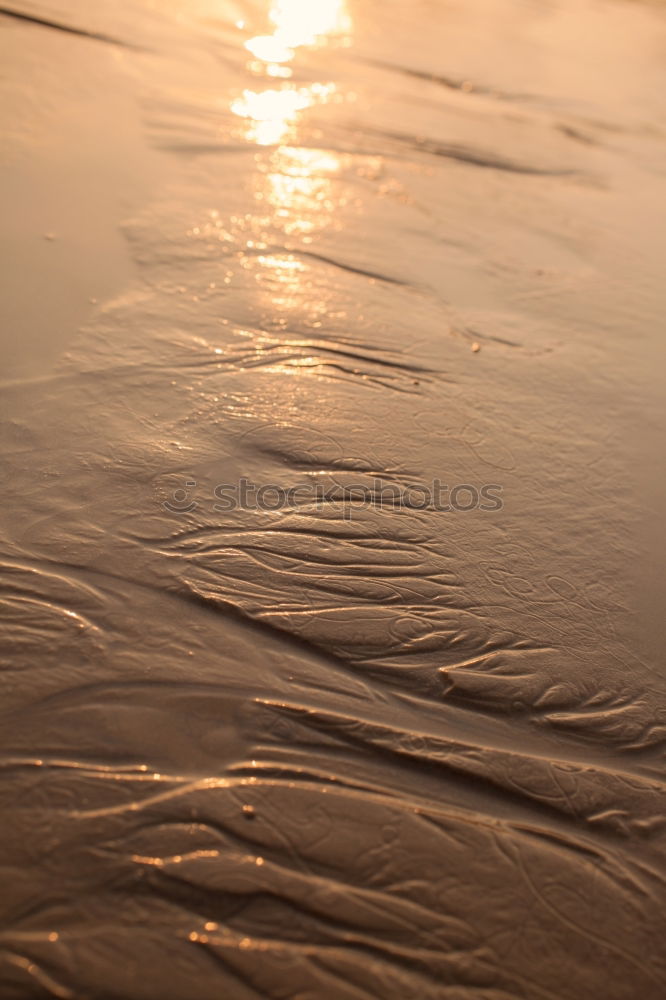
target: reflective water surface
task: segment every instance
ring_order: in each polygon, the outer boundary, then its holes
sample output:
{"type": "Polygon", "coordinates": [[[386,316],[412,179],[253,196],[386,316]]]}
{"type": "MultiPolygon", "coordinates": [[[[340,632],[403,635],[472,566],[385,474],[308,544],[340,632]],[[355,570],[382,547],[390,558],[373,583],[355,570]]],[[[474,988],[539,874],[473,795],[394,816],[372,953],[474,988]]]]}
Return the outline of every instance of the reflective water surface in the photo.
{"type": "Polygon", "coordinates": [[[90,6],[74,0],[20,0],[0,22],[8,53],[31,52],[31,75],[9,58],[2,98],[11,126],[4,174],[19,206],[40,195],[40,212],[13,214],[34,254],[26,288],[14,289],[6,342],[18,358],[3,375],[1,543],[3,722],[0,732],[3,868],[0,992],[3,998],[407,1000],[664,997],[666,691],[659,606],[664,284],[664,15],[661,6],[615,0],[377,2],[373,0],[129,0],[90,6]],[[492,486],[502,505],[484,509],[466,498],[492,486]],[[240,482],[264,488],[264,502],[237,502],[240,482]],[[69,229],[48,221],[69,191],[69,229]],[[11,315],[22,316],[33,346],[18,345],[11,315]],[[422,503],[438,482],[457,503],[422,503]],[[57,148],[75,173],[54,169],[57,148]]]}

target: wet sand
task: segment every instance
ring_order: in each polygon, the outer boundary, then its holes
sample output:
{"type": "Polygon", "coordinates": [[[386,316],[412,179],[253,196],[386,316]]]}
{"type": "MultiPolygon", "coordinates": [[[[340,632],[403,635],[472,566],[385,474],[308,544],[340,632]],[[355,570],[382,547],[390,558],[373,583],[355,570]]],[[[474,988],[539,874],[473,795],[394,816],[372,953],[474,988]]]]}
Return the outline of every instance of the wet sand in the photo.
{"type": "Polygon", "coordinates": [[[661,1000],[664,994],[666,676],[662,664],[663,453],[666,21],[661,3],[494,0],[459,2],[136,0],[89,6],[75,0],[17,0],[1,18],[4,227],[1,561],[3,718],[0,733],[3,860],[1,998],[112,1000],[535,1000],[661,1000]],[[264,488],[263,503],[237,499],[241,481],[264,488]]]}

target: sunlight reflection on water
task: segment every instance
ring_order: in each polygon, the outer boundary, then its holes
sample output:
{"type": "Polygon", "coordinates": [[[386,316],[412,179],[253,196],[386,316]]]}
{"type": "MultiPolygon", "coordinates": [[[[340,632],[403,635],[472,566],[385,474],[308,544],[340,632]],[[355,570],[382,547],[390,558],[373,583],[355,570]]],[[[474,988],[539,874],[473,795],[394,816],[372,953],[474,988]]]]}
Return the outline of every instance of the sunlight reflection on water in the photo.
{"type": "MultiPolygon", "coordinates": [[[[269,22],[273,27],[273,33],[255,36],[245,41],[245,48],[254,58],[248,67],[266,77],[286,79],[292,75],[292,68],[284,65],[293,61],[299,48],[325,47],[333,38],[343,43],[348,42],[352,26],[345,0],[273,0],[268,13],[269,22]]],[[[299,113],[316,104],[325,103],[336,90],[332,83],[316,82],[306,86],[296,86],[288,83],[263,90],[247,90],[231,104],[231,112],[246,120],[246,138],[260,145],[276,145],[286,138],[297,119],[299,113]]]]}
{"type": "Polygon", "coordinates": [[[246,138],[260,145],[275,145],[286,137],[298,113],[316,103],[325,101],[335,88],[332,84],[327,85],[316,83],[308,87],[273,89],[261,91],[244,90],[242,97],[234,101],[230,107],[233,113],[247,120],[246,138]]]}
{"type": "Polygon", "coordinates": [[[302,114],[310,108],[343,98],[332,82],[322,79],[311,81],[293,80],[299,50],[319,50],[332,45],[345,46],[350,43],[352,25],[345,0],[273,0],[267,12],[271,33],[257,34],[243,43],[251,58],[246,69],[267,81],[263,89],[246,88],[232,101],[231,112],[243,121],[244,138],[260,147],[272,147],[270,151],[258,153],[253,196],[258,208],[230,225],[242,248],[238,259],[244,271],[255,276],[257,295],[274,327],[278,319],[299,310],[316,326],[326,306],[313,284],[311,266],[298,255],[325,231],[340,228],[340,212],[348,202],[340,183],[343,158],[333,150],[305,147],[299,129],[302,114]],[[270,253],[272,246],[285,248],[286,252],[270,253]],[[270,252],[261,256],[255,252],[264,248],[270,252]]]}

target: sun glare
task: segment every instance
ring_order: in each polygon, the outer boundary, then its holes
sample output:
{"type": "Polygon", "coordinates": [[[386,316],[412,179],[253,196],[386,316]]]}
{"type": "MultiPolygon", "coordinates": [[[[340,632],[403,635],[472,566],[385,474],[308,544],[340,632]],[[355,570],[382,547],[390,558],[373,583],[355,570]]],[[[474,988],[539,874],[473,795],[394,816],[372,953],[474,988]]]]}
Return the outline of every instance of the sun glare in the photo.
{"type": "MultiPolygon", "coordinates": [[[[292,69],[287,65],[294,60],[299,48],[323,47],[333,39],[345,39],[351,30],[351,23],[345,0],[273,0],[268,13],[268,20],[273,29],[272,33],[254,35],[243,44],[254,60],[248,65],[251,71],[275,80],[286,80],[292,75],[292,69]]],[[[333,85],[319,82],[308,86],[299,86],[286,82],[281,86],[275,84],[263,91],[246,90],[231,105],[232,112],[247,121],[245,136],[259,145],[278,144],[286,139],[300,112],[311,106],[326,102],[335,89],[333,85]]]]}

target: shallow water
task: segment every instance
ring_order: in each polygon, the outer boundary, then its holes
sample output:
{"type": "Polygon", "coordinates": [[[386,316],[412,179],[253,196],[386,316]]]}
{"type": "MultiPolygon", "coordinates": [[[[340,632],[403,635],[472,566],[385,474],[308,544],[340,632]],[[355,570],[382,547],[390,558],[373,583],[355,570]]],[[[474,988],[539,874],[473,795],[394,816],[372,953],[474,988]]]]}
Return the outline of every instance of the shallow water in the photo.
{"type": "Polygon", "coordinates": [[[7,60],[2,102],[10,128],[3,168],[11,244],[1,434],[5,498],[1,508],[4,712],[0,736],[4,882],[1,966],[2,998],[399,1000],[663,997],[664,993],[664,770],[666,679],[661,662],[661,552],[665,116],[664,13],[660,4],[477,0],[466,2],[147,0],[89,7],[73,0],[20,0],[0,23],[7,60]],[[501,510],[435,510],[420,503],[433,481],[499,493],[501,510]],[[275,511],[220,503],[219,487],[246,480],[272,489],[302,487],[294,504],[275,511]],[[410,506],[380,499],[380,489],[411,490],[410,506]]]}

